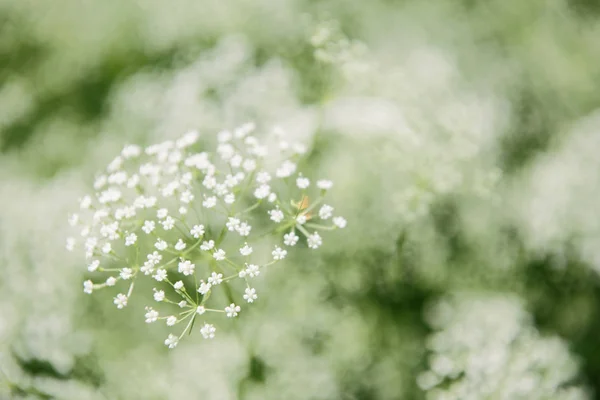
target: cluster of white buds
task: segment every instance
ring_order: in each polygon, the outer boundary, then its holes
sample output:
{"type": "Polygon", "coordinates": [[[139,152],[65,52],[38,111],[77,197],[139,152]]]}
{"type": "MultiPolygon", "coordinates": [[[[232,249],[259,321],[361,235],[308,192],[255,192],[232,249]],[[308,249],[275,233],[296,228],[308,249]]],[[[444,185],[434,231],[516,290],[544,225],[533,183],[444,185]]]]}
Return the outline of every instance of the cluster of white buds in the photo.
{"type": "MultiPolygon", "coordinates": [[[[334,208],[324,203],[324,196],[332,186],[331,180],[318,180],[314,186],[310,180],[297,171],[297,162],[304,152],[303,146],[279,142],[278,150],[286,159],[272,171],[267,170],[269,148],[252,136],[255,124],[244,124],[234,130],[217,133],[218,144],[214,153],[199,151],[199,133],[192,131],[175,141],[169,141],[144,148],[130,144],[108,165],[105,172],[97,177],[94,184],[95,195],[80,198],[80,212],[69,217],[69,224],[79,231],[80,240],[73,237],[67,238],[67,249],[72,251],[77,247],[84,251],[92,278],[83,283],[85,294],[106,287],[124,285],[125,290],[114,297],[114,303],[119,310],[127,306],[137,279],[152,279],[156,281],[153,296],[155,303],[169,303],[176,311],[164,315],[151,306],[146,307],[145,320],[149,324],[163,319],[169,327],[188,322],[178,335],[170,334],[164,344],[173,349],[185,333],[191,330],[196,317],[206,318],[209,313],[235,318],[242,309],[236,303],[257,301],[258,296],[251,283],[265,268],[286,257],[288,248],[297,245],[303,235],[308,248],[317,249],[323,244],[319,231],[346,227],[345,218],[334,215],[334,208]],[[275,246],[266,260],[253,253],[253,244],[270,234],[279,235],[281,243],[275,246]],[[226,305],[210,305],[208,301],[215,289],[225,286],[226,305]],[[240,286],[239,300],[234,288],[240,286]]],[[[214,325],[203,322],[200,332],[205,339],[214,338],[216,329],[214,325]]]]}

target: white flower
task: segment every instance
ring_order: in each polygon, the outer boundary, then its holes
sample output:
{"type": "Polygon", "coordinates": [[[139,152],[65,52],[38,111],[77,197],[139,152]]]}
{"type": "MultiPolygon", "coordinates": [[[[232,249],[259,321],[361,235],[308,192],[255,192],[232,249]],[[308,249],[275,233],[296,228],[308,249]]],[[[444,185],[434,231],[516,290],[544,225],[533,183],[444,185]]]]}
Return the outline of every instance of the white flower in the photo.
{"type": "Polygon", "coordinates": [[[205,241],[201,244],[200,249],[206,251],[211,250],[214,246],[214,241],[212,240],[208,240],[210,241],[205,241]]]}
{"type": "Polygon", "coordinates": [[[250,172],[256,169],[256,161],[252,159],[247,159],[243,162],[242,167],[245,171],[250,172]]]}
{"type": "Polygon", "coordinates": [[[194,195],[189,191],[186,191],[182,193],[180,197],[181,202],[188,204],[194,199],[194,195]]]}
{"type": "Polygon", "coordinates": [[[183,215],[187,214],[188,210],[186,207],[182,206],[181,206],[178,210],[181,215],[183,215]]]}
{"type": "Polygon", "coordinates": [[[256,181],[261,184],[267,184],[271,179],[271,177],[269,173],[264,171],[262,171],[258,173],[256,177],[256,181]]]}
{"type": "Polygon", "coordinates": [[[299,237],[294,233],[296,232],[292,231],[284,235],[284,244],[288,246],[292,246],[296,245],[299,239],[299,237]]]}
{"type": "Polygon", "coordinates": [[[83,282],[84,290],[85,293],[87,294],[91,294],[93,291],[93,283],[91,280],[87,280],[83,282]]]}
{"type": "Polygon", "coordinates": [[[202,203],[204,207],[209,209],[214,207],[216,204],[217,200],[215,196],[211,196],[211,197],[204,198],[206,199],[202,203]]]}
{"type": "Polygon", "coordinates": [[[169,349],[172,349],[176,347],[178,343],[179,340],[178,337],[172,334],[169,334],[167,339],[164,342],[165,345],[169,347],[169,349]]]}
{"type": "Polygon", "coordinates": [[[200,315],[204,314],[206,311],[205,307],[203,306],[198,306],[196,309],[196,313],[200,315]]]}
{"type": "Polygon", "coordinates": [[[237,228],[240,224],[240,220],[236,218],[232,217],[229,217],[227,222],[226,225],[226,226],[229,231],[233,231],[237,229],[237,228]]]}
{"type": "Polygon", "coordinates": [[[250,248],[246,242],[244,246],[245,247],[240,248],[239,252],[240,250],[241,255],[246,256],[247,256],[253,253],[253,249],[251,246],[250,248]]]}
{"type": "Polygon", "coordinates": [[[154,291],[153,297],[155,301],[160,302],[162,302],[165,298],[165,294],[163,290],[159,290],[153,289],[154,291]]]}
{"type": "Polygon", "coordinates": [[[279,223],[284,219],[284,215],[283,211],[278,208],[268,211],[271,220],[277,223],[279,223]]]}
{"type": "Polygon", "coordinates": [[[259,266],[253,264],[249,264],[244,272],[245,272],[245,274],[252,278],[253,278],[259,275],[260,273],[259,266]]]}
{"type": "Polygon", "coordinates": [[[296,165],[292,162],[288,160],[287,160],[282,163],[281,167],[276,170],[276,176],[280,178],[283,178],[291,176],[296,170],[296,165]]]}
{"type": "Polygon", "coordinates": [[[162,219],[166,218],[168,214],[168,210],[166,208],[162,208],[158,210],[157,211],[157,217],[158,219],[162,219]]]}
{"type": "Polygon", "coordinates": [[[147,255],[147,260],[151,262],[155,265],[157,265],[162,259],[162,255],[161,255],[156,251],[155,251],[152,253],[147,255]]]}
{"type": "Polygon", "coordinates": [[[267,184],[263,184],[257,188],[254,193],[254,196],[258,199],[262,199],[268,197],[271,192],[270,186],[267,184]]]}
{"type": "Polygon", "coordinates": [[[241,309],[241,307],[236,305],[233,303],[232,302],[229,306],[225,307],[225,311],[227,315],[227,317],[232,318],[237,316],[241,309]]]}
{"type": "Polygon", "coordinates": [[[319,217],[322,219],[329,219],[332,215],[334,209],[330,206],[326,204],[322,206],[319,211],[319,217]]]}
{"type": "Polygon", "coordinates": [[[315,232],[307,237],[307,241],[308,247],[312,249],[316,249],[321,246],[322,242],[322,239],[318,233],[319,232],[315,232]]]}
{"type": "Polygon", "coordinates": [[[175,244],[174,248],[179,251],[181,251],[185,249],[186,247],[186,243],[181,239],[180,238],[176,244],[175,244]]]}
{"type": "Polygon", "coordinates": [[[214,325],[205,323],[203,327],[200,330],[201,333],[204,339],[213,339],[215,336],[216,329],[214,325]]]}
{"type": "Polygon", "coordinates": [[[79,215],[77,214],[71,214],[69,217],[68,221],[69,225],[73,227],[76,226],[79,220],[79,215]]]}
{"type": "Polygon", "coordinates": [[[106,285],[110,287],[115,285],[117,281],[117,279],[116,278],[111,276],[112,277],[107,278],[106,282],[106,285]]]}
{"type": "Polygon", "coordinates": [[[298,178],[296,179],[296,183],[297,187],[301,189],[305,189],[309,187],[310,183],[310,181],[308,178],[304,177],[300,174],[298,178]]]}
{"type": "Polygon", "coordinates": [[[154,272],[154,263],[150,261],[145,261],[143,265],[140,269],[140,271],[147,275],[152,274],[150,273],[154,272]]]}
{"type": "Polygon", "coordinates": [[[245,237],[249,235],[252,228],[248,223],[244,222],[243,221],[236,229],[237,231],[240,235],[245,237]]]}
{"type": "Polygon", "coordinates": [[[157,249],[160,251],[164,251],[168,246],[167,242],[161,239],[157,239],[156,243],[155,244],[156,249],[157,249]]]}
{"type": "Polygon", "coordinates": [[[132,233],[128,235],[127,234],[125,242],[125,246],[130,246],[136,243],[137,239],[137,235],[134,233],[132,233]]]}
{"type": "Polygon", "coordinates": [[[184,286],[183,282],[181,281],[182,280],[178,281],[173,285],[174,289],[179,290],[181,290],[184,286]]]}
{"type": "Polygon", "coordinates": [[[120,272],[120,277],[124,280],[126,280],[130,279],[133,275],[133,270],[130,268],[123,268],[120,272]]]}
{"type": "Polygon", "coordinates": [[[200,224],[201,225],[194,225],[191,230],[190,232],[193,237],[197,239],[201,236],[204,235],[205,229],[204,231],[204,226],[200,224]]]}
{"type": "Polygon", "coordinates": [[[155,280],[160,282],[166,279],[167,277],[167,271],[164,269],[158,269],[153,277],[155,280]]]}
{"type": "Polygon", "coordinates": [[[268,202],[272,203],[276,201],[277,197],[277,195],[273,192],[269,194],[268,198],[268,202]]]}
{"type": "Polygon", "coordinates": [[[202,183],[204,187],[210,190],[211,189],[215,188],[216,184],[217,186],[217,181],[215,177],[210,175],[206,175],[202,183]]]}
{"type": "Polygon", "coordinates": [[[161,222],[164,229],[165,230],[170,230],[174,227],[175,223],[175,221],[172,217],[168,216],[165,220],[161,222]]]}
{"type": "Polygon", "coordinates": [[[172,315],[167,318],[166,323],[168,326],[172,326],[176,324],[177,320],[177,317],[172,315]]]}
{"type": "Polygon", "coordinates": [[[80,199],[80,208],[83,209],[89,209],[91,205],[92,201],[91,197],[87,195],[80,199]]]}
{"type": "Polygon", "coordinates": [[[142,229],[146,234],[150,234],[155,228],[155,222],[153,221],[147,221],[149,220],[145,221],[143,226],[142,229]]]}
{"type": "Polygon", "coordinates": [[[122,309],[127,306],[127,301],[128,299],[126,295],[121,293],[119,293],[114,299],[113,303],[117,306],[118,309],[122,309]]]}
{"type": "Polygon", "coordinates": [[[145,320],[146,323],[151,323],[156,322],[157,318],[158,320],[159,313],[155,310],[151,308],[146,307],[145,320]]]}
{"type": "Polygon", "coordinates": [[[333,218],[333,222],[338,228],[342,229],[346,227],[347,223],[346,219],[340,216],[338,216],[333,218]]]}
{"type": "Polygon", "coordinates": [[[223,280],[223,275],[220,273],[212,272],[211,276],[208,278],[208,282],[211,286],[220,284],[223,280]]]}
{"type": "Polygon", "coordinates": [[[287,251],[280,248],[281,247],[276,247],[274,251],[272,253],[274,259],[276,260],[280,260],[284,259],[287,254],[287,251]]]}
{"type": "Polygon", "coordinates": [[[300,215],[296,218],[296,222],[301,225],[305,224],[307,220],[307,219],[306,215],[300,215]]]}
{"type": "Polygon", "coordinates": [[[210,290],[212,286],[210,283],[206,283],[203,281],[202,280],[197,291],[201,294],[203,295],[207,294],[210,290]]]}
{"type": "Polygon", "coordinates": [[[106,254],[110,253],[112,250],[112,248],[111,243],[105,243],[102,248],[102,252],[106,254]]]}
{"type": "Polygon", "coordinates": [[[317,187],[322,190],[326,190],[331,189],[332,185],[333,187],[333,182],[329,180],[325,180],[323,179],[317,181],[317,187]]]}
{"type": "Polygon", "coordinates": [[[221,261],[225,259],[226,257],[226,253],[224,250],[220,249],[216,249],[213,254],[214,259],[218,261],[221,261]]]}
{"type": "Polygon", "coordinates": [[[139,146],[135,145],[126,145],[121,152],[122,157],[125,159],[134,158],[140,155],[141,153],[141,149],[139,146]]]}
{"type": "Polygon", "coordinates": [[[98,260],[93,260],[88,266],[87,268],[89,272],[93,272],[97,270],[100,264],[100,261],[98,260]]]}
{"type": "Polygon", "coordinates": [[[253,288],[246,288],[245,291],[245,293],[243,297],[248,303],[253,303],[257,298],[256,290],[253,288]]]}
{"type": "Polygon", "coordinates": [[[182,260],[178,265],[178,270],[179,272],[184,274],[184,275],[188,276],[194,273],[195,268],[195,264],[191,263],[191,261],[187,260],[182,260]]]}
{"type": "Polygon", "coordinates": [[[183,300],[179,302],[178,305],[181,308],[183,308],[187,306],[187,302],[184,300],[183,300]]]}
{"type": "Polygon", "coordinates": [[[229,193],[224,196],[224,202],[227,204],[233,204],[235,201],[235,195],[233,193],[229,193]]]}

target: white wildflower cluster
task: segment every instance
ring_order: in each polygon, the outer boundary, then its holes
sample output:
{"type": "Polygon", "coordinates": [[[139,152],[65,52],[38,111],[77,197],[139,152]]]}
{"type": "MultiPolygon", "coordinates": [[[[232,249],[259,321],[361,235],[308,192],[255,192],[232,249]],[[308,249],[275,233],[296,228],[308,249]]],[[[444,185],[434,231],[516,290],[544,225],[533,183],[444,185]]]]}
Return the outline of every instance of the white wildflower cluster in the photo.
{"type": "MultiPolygon", "coordinates": [[[[94,182],[95,195],[80,198],[80,212],[69,217],[69,224],[77,230],[80,238],[67,238],[67,250],[82,249],[87,260],[87,269],[94,277],[83,283],[84,292],[89,294],[101,288],[123,285],[124,289],[115,295],[114,304],[119,310],[127,306],[137,279],[152,279],[156,282],[153,294],[154,302],[171,304],[178,311],[164,314],[151,306],[146,306],[145,321],[150,324],[163,319],[169,327],[188,322],[179,335],[170,334],[164,343],[170,348],[175,348],[183,335],[191,329],[196,318],[207,313],[221,314],[228,318],[236,318],[243,309],[235,301],[253,303],[260,297],[251,283],[266,267],[286,258],[289,248],[299,245],[301,236],[309,249],[317,249],[324,243],[319,231],[345,228],[346,220],[334,213],[334,207],[324,203],[324,197],[333,184],[325,179],[314,182],[297,171],[297,162],[305,151],[303,146],[280,143],[278,147],[286,159],[270,171],[267,166],[269,160],[269,148],[252,135],[256,125],[249,123],[232,130],[217,133],[218,144],[214,153],[197,150],[199,133],[193,130],[175,141],[168,141],[143,148],[128,144],[94,182]],[[282,241],[273,248],[268,260],[255,256],[253,248],[256,241],[273,233],[282,241]],[[234,290],[225,290],[228,303],[221,306],[207,303],[213,291],[224,285],[230,285],[234,290]],[[236,300],[234,279],[244,283],[238,300],[236,300]]],[[[212,339],[215,335],[215,325],[204,322],[199,331],[205,339],[212,339]]]]}
{"type": "Polygon", "coordinates": [[[429,358],[429,370],[416,377],[419,387],[426,392],[428,400],[476,399],[521,399],[525,400],[560,399],[576,400],[589,398],[586,391],[571,384],[578,372],[578,363],[569,353],[566,343],[556,337],[544,337],[539,334],[518,299],[506,296],[474,295],[464,295],[442,300],[429,310],[427,317],[429,323],[436,331],[428,338],[429,358]]]}

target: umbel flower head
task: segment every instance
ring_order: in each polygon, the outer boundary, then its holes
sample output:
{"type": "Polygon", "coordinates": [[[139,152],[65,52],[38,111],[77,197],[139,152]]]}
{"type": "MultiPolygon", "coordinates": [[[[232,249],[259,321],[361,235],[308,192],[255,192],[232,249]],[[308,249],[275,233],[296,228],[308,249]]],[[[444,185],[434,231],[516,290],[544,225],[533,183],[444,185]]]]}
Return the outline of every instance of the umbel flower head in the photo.
{"type": "MultiPolygon", "coordinates": [[[[174,349],[185,333],[191,331],[196,318],[207,318],[209,314],[225,319],[237,317],[244,310],[240,304],[258,302],[260,297],[252,283],[265,268],[285,258],[289,250],[304,241],[309,249],[318,249],[323,241],[318,231],[344,228],[347,220],[334,214],[335,208],[324,203],[324,197],[333,184],[329,180],[319,180],[315,183],[297,171],[297,162],[304,152],[303,146],[281,142],[277,150],[285,155],[285,160],[270,171],[266,166],[270,149],[253,136],[254,124],[245,124],[232,131],[220,131],[215,152],[202,151],[198,143],[199,133],[193,130],[175,141],[168,141],[143,148],[128,144],[94,181],[95,194],[80,198],[80,212],[69,216],[69,224],[78,231],[79,239],[70,236],[67,240],[67,250],[80,249],[84,252],[89,272],[94,272],[94,278],[83,282],[84,292],[90,294],[97,290],[113,286],[123,289],[113,298],[117,309],[126,308],[138,279],[154,280],[153,299],[158,304],[147,306],[144,318],[147,323],[163,321],[170,327],[185,325],[177,334],[169,334],[164,345],[174,349]],[[268,259],[261,259],[253,252],[253,245],[269,235],[280,237],[280,243],[274,247],[268,259]],[[223,304],[209,300],[211,294],[225,286],[223,304]],[[161,305],[169,310],[166,314],[156,309],[161,305]]],[[[216,326],[202,320],[200,333],[206,339],[215,338],[216,326]]]]}

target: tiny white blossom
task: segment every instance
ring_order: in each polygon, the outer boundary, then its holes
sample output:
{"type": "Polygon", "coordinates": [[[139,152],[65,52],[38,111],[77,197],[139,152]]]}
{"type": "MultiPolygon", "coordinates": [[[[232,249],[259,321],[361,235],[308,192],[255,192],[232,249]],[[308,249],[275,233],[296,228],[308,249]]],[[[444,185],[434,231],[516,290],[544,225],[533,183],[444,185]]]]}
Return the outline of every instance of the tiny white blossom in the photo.
{"type": "Polygon", "coordinates": [[[329,219],[332,215],[334,209],[330,206],[326,204],[322,206],[319,211],[319,217],[322,219],[329,219]]]}
{"type": "Polygon", "coordinates": [[[69,217],[68,221],[69,225],[73,227],[76,226],[79,221],[79,215],[77,214],[71,214],[69,217]]]}
{"type": "Polygon", "coordinates": [[[130,246],[136,243],[137,239],[137,235],[134,233],[132,233],[126,236],[125,246],[130,246]]]}
{"type": "Polygon", "coordinates": [[[208,283],[213,286],[216,285],[221,284],[223,280],[223,274],[214,272],[213,271],[211,275],[208,279],[208,283]]]}
{"type": "Polygon", "coordinates": [[[227,222],[226,225],[226,226],[229,231],[233,231],[237,229],[237,228],[240,224],[240,220],[236,218],[232,217],[229,217],[227,222]]]}
{"type": "Polygon", "coordinates": [[[159,219],[163,219],[167,217],[168,215],[168,210],[166,208],[162,208],[158,210],[157,211],[157,218],[159,219]]]}
{"type": "Polygon", "coordinates": [[[185,249],[186,247],[186,243],[181,239],[179,239],[177,243],[176,243],[174,247],[177,251],[181,251],[185,249]]]}
{"type": "Polygon", "coordinates": [[[168,246],[167,242],[161,239],[157,239],[156,243],[155,244],[156,249],[157,249],[160,251],[164,251],[168,246]]]}
{"type": "Polygon", "coordinates": [[[205,198],[205,199],[202,204],[203,204],[204,207],[209,209],[214,207],[215,206],[217,201],[215,196],[210,196],[212,197],[205,198]]]}
{"type": "Polygon", "coordinates": [[[277,197],[277,195],[273,192],[269,194],[268,198],[268,202],[272,203],[276,201],[277,197]]]}
{"type": "Polygon", "coordinates": [[[187,306],[187,302],[184,300],[183,300],[179,302],[178,305],[181,308],[183,308],[187,306]]]}
{"type": "Polygon", "coordinates": [[[110,253],[112,251],[112,247],[111,243],[105,243],[102,248],[102,252],[106,254],[110,253]]]}
{"type": "Polygon", "coordinates": [[[214,241],[212,240],[208,240],[210,241],[205,241],[201,244],[200,249],[206,251],[211,250],[214,246],[214,241]]]}
{"type": "Polygon", "coordinates": [[[244,222],[243,221],[236,229],[237,231],[240,235],[245,237],[249,235],[252,228],[248,223],[244,222]]]}
{"type": "Polygon", "coordinates": [[[245,171],[250,172],[256,169],[256,161],[252,159],[247,159],[243,162],[242,167],[245,171]]]}
{"type": "Polygon", "coordinates": [[[153,293],[154,300],[158,302],[162,302],[165,298],[165,294],[163,290],[159,290],[153,289],[154,291],[154,295],[153,293]]]}
{"type": "Polygon", "coordinates": [[[200,330],[201,333],[204,339],[213,339],[215,336],[216,329],[214,325],[205,323],[203,327],[200,330]]]}
{"type": "Polygon", "coordinates": [[[269,173],[264,171],[262,171],[258,173],[256,177],[256,181],[259,183],[264,184],[268,183],[271,179],[271,177],[269,173]]]}
{"type": "Polygon", "coordinates": [[[152,252],[154,253],[148,254],[147,259],[149,261],[156,265],[162,260],[162,255],[161,255],[156,251],[152,252]]]}
{"type": "Polygon", "coordinates": [[[157,321],[159,315],[158,311],[148,307],[146,307],[145,320],[146,323],[152,323],[157,321]]]}
{"type": "Polygon", "coordinates": [[[168,216],[167,216],[165,220],[161,222],[162,226],[163,226],[164,230],[170,230],[174,227],[175,223],[175,221],[172,217],[168,216]]]}
{"type": "Polygon", "coordinates": [[[202,280],[197,291],[201,294],[203,295],[207,294],[210,290],[212,286],[210,283],[206,283],[203,281],[202,280]]]}
{"type": "Polygon", "coordinates": [[[187,260],[182,260],[178,265],[178,270],[179,272],[184,274],[184,275],[188,276],[194,273],[195,268],[195,264],[191,263],[191,261],[187,260]]]}
{"type": "Polygon", "coordinates": [[[225,310],[227,317],[232,318],[237,316],[241,309],[241,307],[236,305],[233,303],[232,302],[229,306],[225,307],[225,310]]]}
{"type": "Polygon", "coordinates": [[[213,254],[214,259],[218,261],[221,261],[225,259],[226,257],[226,253],[224,250],[220,249],[216,249],[213,254]]]}
{"type": "Polygon", "coordinates": [[[180,197],[181,202],[188,204],[193,200],[194,200],[194,196],[190,191],[186,191],[182,193],[180,197]]]}
{"type": "Polygon", "coordinates": [[[173,316],[169,316],[166,320],[166,324],[169,326],[172,326],[176,324],[177,322],[177,317],[172,315],[173,316]]]}
{"type": "Polygon", "coordinates": [[[249,264],[246,269],[245,272],[245,274],[252,278],[253,278],[259,275],[260,273],[259,266],[253,264],[249,264]]]}
{"type": "Polygon", "coordinates": [[[307,241],[308,247],[312,249],[316,249],[321,246],[322,242],[322,239],[318,233],[319,232],[315,232],[307,237],[307,241]]]}
{"type": "Polygon", "coordinates": [[[257,188],[254,193],[254,195],[257,199],[261,199],[265,198],[269,196],[271,192],[270,186],[267,184],[263,184],[257,188]]]}
{"type": "Polygon", "coordinates": [[[282,163],[281,167],[276,170],[276,176],[280,178],[283,178],[291,176],[296,170],[296,164],[288,160],[287,160],[282,163]]]}
{"type": "Polygon", "coordinates": [[[167,271],[164,269],[158,269],[153,277],[155,280],[160,282],[166,279],[167,277],[167,271]]]}
{"type": "Polygon", "coordinates": [[[93,272],[97,270],[100,264],[100,261],[98,260],[93,260],[88,266],[87,268],[89,272],[93,272]]]}
{"type": "Polygon", "coordinates": [[[307,219],[306,215],[300,215],[296,218],[296,222],[301,225],[305,224],[307,220],[307,219]]]}
{"type": "Polygon", "coordinates": [[[89,209],[91,205],[92,201],[91,197],[86,195],[80,201],[80,208],[83,209],[89,209]]]}
{"type": "Polygon", "coordinates": [[[296,183],[297,187],[301,189],[305,189],[309,187],[310,183],[310,180],[300,174],[300,176],[296,179],[296,183]]]}
{"type": "Polygon", "coordinates": [[[284,215],[283,211],[278,208],[268,211],[271,220],[277,223],[279,223],[284,219],[284,215]]]}
{"type": "Polygon", "coordinates": [[[243,297],[248,303],[253,303],[257,298],[256,290],[253,288],[246,288],[245,291],[245,293],[243,297]]]}
{"type": "Polygon", "coordinates": [[[122,157],[126,159],[133,158],[139,156],[141,153],[141,149],[139,146],[135,145],[126,145],[123,149],[121,153],[122,157]]]}
{"type": "Polygon", "coordinates": [[[152,274],[150,273],[154,272],[154,268],[155,264],[151,261],[147,260],[149,261],[145,261],[143,265],[140,269],[140,271],[147,275],[152,274]]]}
{"type": "Polygon", "coordinates": [[[91,294],[93,291],[93,283],[91,280],[87,280],[83,282],[84,290],[85,293],[87,294],[91,294]]]}
{"type": "Polygon", "coordinates": [[[113,303],[117,306],[118,309],[122,309],[127,306],[127,301],[128,299],[126,295],[121,293],[119,293],[114,299],[113,303]]]}
{"type": "Polygon", "coordinates": [[[145,221],[143,226],[142,229],[146,234],[150,234],[155,228],[155,222],[153,221],[145,221]]]}
{"type": "Polygon", "coordinates": [[[326,190],[331,189],[332,185],[333,187],[333,182],[329,180],[325,180],[323,179],[317,181],[317,187],[322,190],[326,190]]]}
{"type": "Polygon", "coordinates": [[[299,237],[295,234],[296,233],[292,231],[284,235],[284,244],[288,246],[292,246],[296,245],[299,239],[299,237]]]}
{"type": "Polygon", "coordinates": [[[246,256],[252,254],[253,250],[253,248],[247,245],[249,244],[245,243],[244,247],[240,248],[240,251],[241,255],[246,256]]]}
{"type": "Polygon", "coordinates": [[[205,307],[203,306],[198,306],[196,309],[196,313],[200,315],[204,314],[206,311],[205,307]]]}
{"type": "Polygon", "coordinates": [[[126,280],[130,279],[133,275],[133,270],[130,268],[123,268],[120,272],[120,277],[125,280],[126,280]]]}
{"type": "Polygon", "coordinates": [[[193,237],[197,239],[204,234],[205,230],[203,225],[194,225],[191,230],[190,232],[193,237]]]}
{"type": "Polygon", "coordinates": [[[112,277],[107,278],[106,282],[105,282],[108,287],[113,286],[115,285],[117,281],[116,278],[111,276],[112,277]]]}
{"type": "Polygon", "coordinates": [[[172,334],[169,334],[167,339],[165,340],[164,344],[170,348],[168,349],[172,349],[176,347],[179,341],[178,337],[172,334]]]}
{"type": "Polygon", "coordinates": [[[287,254],[287,251],[280,248],[281,247],[276,247],[274,251],[272,253],[274,259],[276,260],[280,260],[284,259],[287,254]]]}
{"type": "Polygon", "coordinates": [[[338,228],[342,229],[346,227],[347,223],[346,219],[340,216],[338,216],[333,218],[333,222],[338,228]]]}
{"type": "Polygon", "coordinates": [[[235,201],[235,196],[233,193],[229,193],[225,195],[223,201],[227,204],[233,204],[235,201]]]}
{"type": "Polygon", "coordinates": [[[181,215],[183,215],[187,214],[188,210],[186,207],[182,206],[181,206],[178,210],[181,215]]]}

